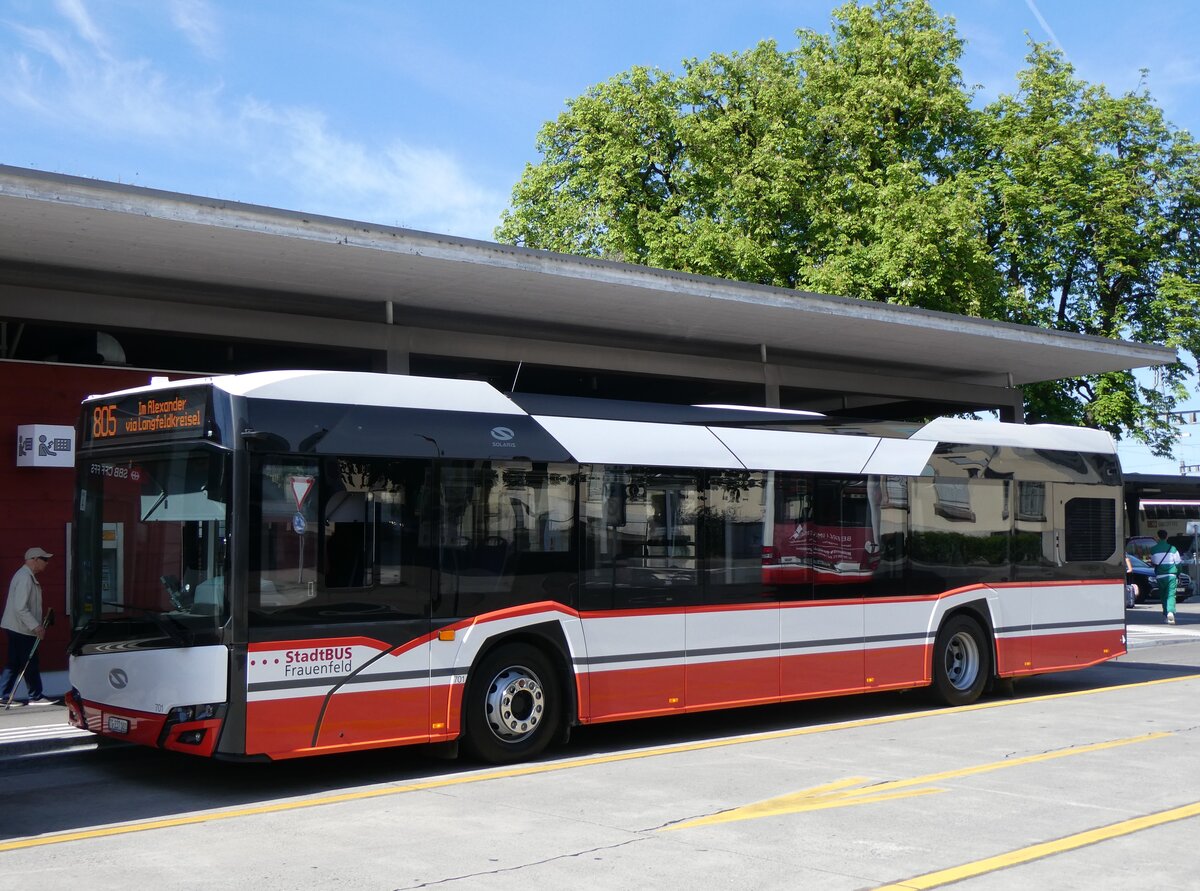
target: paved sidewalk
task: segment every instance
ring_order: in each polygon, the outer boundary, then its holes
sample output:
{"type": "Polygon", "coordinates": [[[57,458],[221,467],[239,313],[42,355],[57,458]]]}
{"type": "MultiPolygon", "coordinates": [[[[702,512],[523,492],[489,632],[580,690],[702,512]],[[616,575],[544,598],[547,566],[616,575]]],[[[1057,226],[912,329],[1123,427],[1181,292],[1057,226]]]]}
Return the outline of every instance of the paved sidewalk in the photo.
{"type": "Polygon", "coordinates": [[[97,738],[89,732],[72,727],[67,722],[67,709],[60,705],[18,705],[16,701],[7,711],[0,703],[0,760],[38,754],[43,754],[81,747],[95,747],[97,738]]]}
{"type": "MultiPolygon", "coordinates": [[[[22,705],[22,699],[28,694],[22,683],[10,709],[4,709],[4,703],[0,700],[0,760],[31,755],[47,754],[68,749],[95,747],[97,738],[93,734],[70,726],[67,722],[67,709],[62,705],[22,705]]],[[[48,696],[61,696],[60,690],[66,690],[68,683],[66,672],[43,672],[43,680],[48,696]]]]}

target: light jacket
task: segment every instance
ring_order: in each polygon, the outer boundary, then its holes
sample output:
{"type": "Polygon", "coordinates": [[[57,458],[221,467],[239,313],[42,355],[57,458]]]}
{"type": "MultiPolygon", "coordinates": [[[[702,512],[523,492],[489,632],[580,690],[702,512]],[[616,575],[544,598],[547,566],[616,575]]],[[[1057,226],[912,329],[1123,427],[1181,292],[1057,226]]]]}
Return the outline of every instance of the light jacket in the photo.
{"type": "Polygon", "coordinates": [[[27,566],[22,566],[14,575],[11,581],[0,627],[34,637],[42,621],[42,590],[32,570],[27,566]]]}
{"type": "Polygon", "coordinates": [[[1180,559],[1179,551],[1166,540],[1161,540],[1151,549],[1149,563],[1154,566],[1157,575],[1178,575],[1180,559]]]}

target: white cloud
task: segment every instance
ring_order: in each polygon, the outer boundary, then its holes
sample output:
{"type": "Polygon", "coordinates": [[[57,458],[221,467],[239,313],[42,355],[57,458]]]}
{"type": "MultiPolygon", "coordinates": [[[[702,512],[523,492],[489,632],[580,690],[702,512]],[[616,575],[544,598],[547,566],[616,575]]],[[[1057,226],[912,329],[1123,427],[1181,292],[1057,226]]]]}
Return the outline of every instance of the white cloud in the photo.
{"type": "Polygon", "coordinates": [[[38,118],[27,123],[61,133],[63,138],[77,138],[82,134],[112,138],[168,140],[193,137],[196,126],[205,127],[205,102],[189,97],[178,97],[164,75],[145,59],[118,59],[99,48],[104,42],[98,31],[90,30],[86,46],[66,35],[45,29],[15,28],[23,39],[25,52],[16,53],[0,71],[0,102],[17,105],[38,118]]]}
{"type": "Polygon", "coordinates": [[[331,130],[323,114],[308,109],[276,108],[262,102],[246,101],[238,123],[246,152],[267,147],[258,157],[255,165],[264,176],[270,171],[293,184],[305,210],[479,238],[488,238],[508,197],[474,183],[455,158],[441,150],[415,146],[399,139],[376,148],[343,138],[331,130]]]}
{"type": "Polygon", "coordinates": [[[170,0],[170,11],[172,22],[190,43],[206,56],[215,57],[218,51],[219,30],[213,12],[205,0],[170,0]]]}
{"type": "MultiPolygon", "coordinates": [[[[214,196],[376,222],[488,239],[508,196],[478,184],[451,153],[383,133],[377,141],[356,141],[339,134],[320,110],[228,94],[214,73],[209,83],[198,87],[168,75],[152,57],[122,57],[79,0],[59,0],[57,7],[66,23],[59,28],[8,25],[20,42],[19,51],[0,58],[0,115],[19,109],[27,126],[40,128],[52,140],[116,146],[130,167],[120,175],[132,178],[140,168],[176,169],[170,181],[142,182],[162,189],[203,193],[195,171],[202,168],[237,193],[214,196]]],[[[189,42],[217,53],[217,30],[204,2],[178,0],[171,5],[172,21],[189,42]]],[[[112,176],[108,171],[63,170],[83,176],[112,176]]]]}
{"type": "Polygon", "coordinates": [[[82,0],[56,0],[55,5],[62,15],[69,20],[80,37],[95,48],[102,51],[106,48],[107,42],[105,36],[96,25],[82,0]]]}
{"type": "Polygon", "coordinates": [[[1034,0],[1026,0],[1026,4],[1043,30],[1053,43],[1063,54],[1065,58],[1067,54],[1063,45],[1037,6],[1034,0]]]}

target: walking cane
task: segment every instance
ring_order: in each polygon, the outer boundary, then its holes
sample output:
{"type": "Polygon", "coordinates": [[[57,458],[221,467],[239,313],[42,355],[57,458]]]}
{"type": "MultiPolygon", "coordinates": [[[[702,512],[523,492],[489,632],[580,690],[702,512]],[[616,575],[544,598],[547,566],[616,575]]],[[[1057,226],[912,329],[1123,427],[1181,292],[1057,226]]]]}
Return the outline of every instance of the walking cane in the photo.
{"type": "MultiPolygon", "coordinates": [[[[42,639],[38,638],[35,642],[25,663],[21,671],[13,685],[9,698],[4,707],[6,711],[10,708],[17,691],[42,639]]],[[[51,607],[47,612],[41,626],[44,630],[53,624],[54,616],[54,611],[51,607]]]]}

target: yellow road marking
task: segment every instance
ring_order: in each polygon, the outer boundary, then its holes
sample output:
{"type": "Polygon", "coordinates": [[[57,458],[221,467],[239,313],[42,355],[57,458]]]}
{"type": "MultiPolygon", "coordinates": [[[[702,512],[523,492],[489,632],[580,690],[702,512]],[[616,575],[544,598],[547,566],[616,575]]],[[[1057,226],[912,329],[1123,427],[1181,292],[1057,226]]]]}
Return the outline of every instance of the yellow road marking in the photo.
{"type": "Polygon", "coordinates": [[[904,780],[888,781],[864,787],[867,778],[850,778],[665,827],[660,831],[669,831],[778,815],[870,803],[944,791],[933,787],[917,789],[911,788],[926,784],[1093,752],[1168,737],[1171,733],[1157,732],[1133,737],[1068,748],[941,772],[904,780]]]}
{"type": "Polygon", "coordinates": [[[658,831],[670,831],[731,822],[885,801],[941,792],[946,790],[931,787],[883,792],[875,792],[876,786],[853,791],[821,795],[813,789],[774,798],[731,810],[664,827],[658,831]]]}
{"type": "Polygon", "coordinates": [[[0,852],[54,844],[280,812],[493,780],[526,776],[578,768],[724,747],[754,742],[766,742],[828,732],[882,725],[955,713],[1011,706],[1197,679],[1200,673],[1136,683],[1017,699],[1000,700],[966,706],[930,710],[823,725],[647,749],[595,757],[527,765],[517,768],[441,778],[425,782],[242,808],[47,835],[0,843],[0,852]]]}
{"type": "Polygon", "coordinates": [[[1054,855],[1168,823],[1200,815],[1200,801],[1191,804],[1112,824],[959,866],[926,874],[896,883],[878,887],[877,891],[919,891],[936,888],[969,878],[1054,855]]]}

